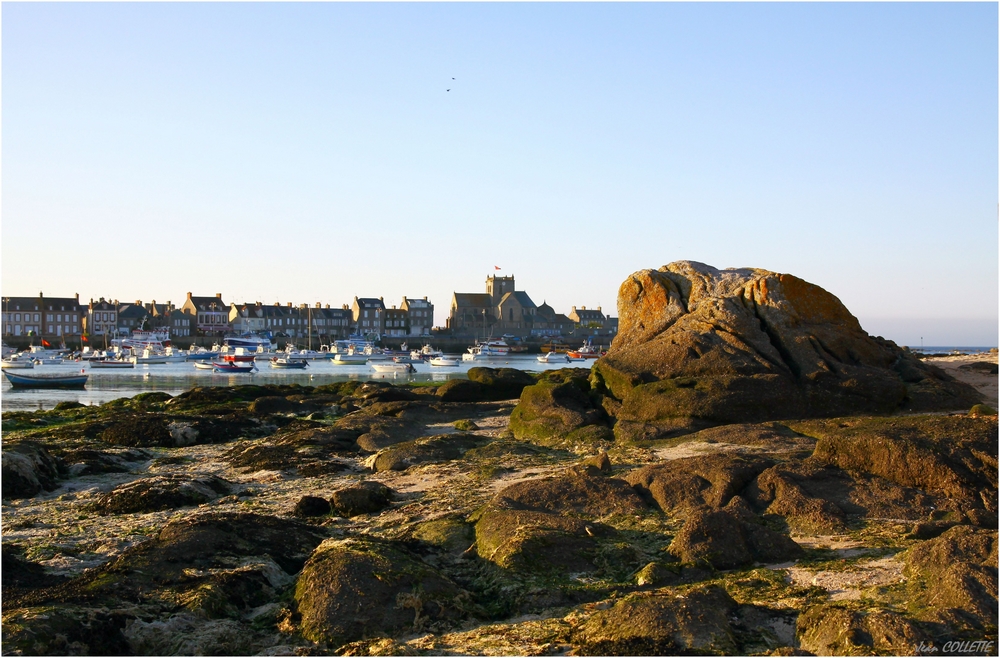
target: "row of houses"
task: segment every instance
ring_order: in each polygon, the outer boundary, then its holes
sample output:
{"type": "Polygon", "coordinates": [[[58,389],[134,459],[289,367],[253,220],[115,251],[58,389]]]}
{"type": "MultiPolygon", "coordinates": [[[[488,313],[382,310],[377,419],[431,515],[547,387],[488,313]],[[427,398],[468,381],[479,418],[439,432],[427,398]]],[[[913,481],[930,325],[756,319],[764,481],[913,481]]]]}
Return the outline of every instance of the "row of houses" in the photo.
{"type": "MultiPolygon", "coordinates": [[[[404,297],[399,305],[387,306],[383,298],[354,298],[353,303],[339,306],[299,304],[225,303],[220,292],[213,296],[196,296],[190,291],[182,304],[134,301],[124,302],[102,298],[81,304],[78,294],[71,298],[53,297],[3,297],[2,329],[5,336],[35,336],[60,340],[84,336],[100,338],[128,334],[137,329],[168,329],[172,338],[203,337],[220,337],[228,333],[269,332],[278,337],[315,339],[326,342],[354,335],[399,337],[431,335],[434,318],[434,305],[426,298],[404,297]]],[[[453,293],[446,328],[452,335],[465,336],[511,335],[525,338],[576,335],[612,335],[617,332],[617,318],[606,316],[600,308],[573,307],[568,315],[557,313],[547,302],[537,306],[525,291],[516,290],[514,276],[488,276],[484,293],[453,293]]]]}
{"type": "Polygon", "coordinates": [[[403,298],[400,306],[387,307],[382,298],[355,298],[352,305],[345,304],[338,308],[320,304],[265,304],[261,303],[227,304],[218,292],[214,297],[196,296],[189,291],[183,305],[175,306],[170,300],[165,303],[135,301],[131,303],[101,298],[81,305],[78,294],[71,298],[46,297],[42,292],[38,297],[3,297],[2,326],[4,336],[35,336],[60,340],[84,336],[99,338],[128,334],[137,329],[168,329],[172,338],[203,336],[221,336],[228,333],[269,332],[279,337],[306,338],[314,337],[320,341],[336,340],[354,334],[388,336],[428,336],[432,330],[434,306],[427,298],[403,298]]]}

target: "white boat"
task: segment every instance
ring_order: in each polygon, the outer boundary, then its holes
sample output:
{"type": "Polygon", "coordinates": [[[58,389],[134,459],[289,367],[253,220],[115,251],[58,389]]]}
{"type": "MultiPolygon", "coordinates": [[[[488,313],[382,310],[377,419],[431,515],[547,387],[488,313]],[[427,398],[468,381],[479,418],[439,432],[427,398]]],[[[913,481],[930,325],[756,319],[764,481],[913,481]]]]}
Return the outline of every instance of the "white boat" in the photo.
{"type": "Polygon", "coordinates": [[[393,361],[387,361],[385,362],[371,363],[371,367],[378,373],[406,374],[411,373],[416,371],[412,364],[406,363],[397,363],[393,361]]]}
{"type": "Polygon", "coordinates": [[[26,369],[32,369],[34,366],[34,361],[29,358],[19,358],[15,356],[4,360],[3,360],[0,366],[3,370],[26,369]]]}
{"type": "Polygon", "coordinates": [[[544,354],[537,356],[536,360],[541,363],[551,364],[554,363],[570,363],[570,358],[566,355],[568,354],[551,351],[544,354]]]}
{"type": "Polygon", "coordinates": [[[4,343],[0,343],[2,346],[2,359],[6,359],[11,356],[17,353],[16,349],[8,346],[4,343]]]}
{"type": "Polygon", "coordinates": [[[36,365],[61,365],[65,360],[61,357],[39,357],[34,359],[36,365]]]}
{"type": "Polygon", "coordinates": [[[415,360],[429,360],[434,358],[443,356],[443,351],[432,348],[429,344],[425,344],[421,349],[417,350],[418,349],[411,350],[410,357],[415,360]]]}
{"type": "Polygon", "coordinates": [[[91,358],[89,361],[90,368],[95,369],[130,369],[135,367],[135,364],[128,360],[91,358]]]}
{"type": "Polygon", "coordinates": [[[147,349],[151,348],[157,350],[162,350],[165,345],[169,345],[170,340],[169,335],[169,330],[164,329],[151,331],[139,330],[133,330],[130,338],[116,338],[111,341],[113,347],[119,348],[120,350],[131,349],[135,351],[147,349]]]}
{"type": "Polygon", "coordinates": [[[455,358],[442,356],[436,356],[438,357],[431,358],[429,362],[431,366],[446,367],[456,367],[460,365],[460,360],[455,358]]]}
{"type": "Polygon", "coordinates": [[[65,356],[70,350],[63,348],[55,349],[42,346],[31,345],[27,353],[24,354],[34,359],[61,358],[65,356]]]}
{"type": "Polygon", "coordinates": [[[330,363],[337,365],[362,365],[368,362],[370,356],[363,354],[358,354],[336,353],[330,363]]]}
{"type": "Polygon", "coordinates": [[[140,355],[135,355],[131,357],[130,361],[137,365],[141,365],[164,364],[168,362],[168,357],[165,353],[156,351],[149,348],[145,348],[140,355]]]}
{"type": "Polygon", "coordinates": [[[214,365],[212,361],[208,360],[199,360],[194,362],[194,366],[196,369],[209,370],[214,370],[214,365]]]}
{"type": "Polygon", "coordinates": [[[305,369],[309,364],[305,359],[288,357],[279,357],[275,356],[270,359],[270,367],[274,369],[305,369]]]}
{"type": "Polygon", "coordinates": [[[504,357],[509,356],[510,348],[502,341],[492,340],[485,343],[480,343],[468,348],[467,352],[461,356],[464,361],[472,361],[491,358],[504,357]]]}

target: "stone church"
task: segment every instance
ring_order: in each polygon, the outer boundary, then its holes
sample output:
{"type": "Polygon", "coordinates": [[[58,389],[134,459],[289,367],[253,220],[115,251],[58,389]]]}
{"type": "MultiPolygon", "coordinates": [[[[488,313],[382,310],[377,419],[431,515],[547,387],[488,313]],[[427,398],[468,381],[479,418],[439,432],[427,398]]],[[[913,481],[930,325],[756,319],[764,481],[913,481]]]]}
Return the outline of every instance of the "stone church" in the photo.
{"type": "Polygon", "coordinates": [[[514,275],[500,277],[491,275],[486,278],[486,293],[453,293],[447,326],[456,334],[466,334],[481,338],[492,336],[499,338],[503,333],[522,337],[556,335],[573,330],[574,322],[562,314],[557,314],[546,304],[537,307],[525,291],[516,291],[514,275]]]}

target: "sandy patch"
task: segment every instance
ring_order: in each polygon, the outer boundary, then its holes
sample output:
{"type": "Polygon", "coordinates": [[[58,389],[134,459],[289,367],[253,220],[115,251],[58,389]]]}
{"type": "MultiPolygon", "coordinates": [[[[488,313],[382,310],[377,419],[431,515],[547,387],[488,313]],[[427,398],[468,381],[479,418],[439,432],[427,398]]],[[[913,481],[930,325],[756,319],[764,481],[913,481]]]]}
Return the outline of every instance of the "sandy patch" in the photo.
{"type": "Polygon", "coordinates": [[[850,565],[845,565],[844,570],[815,570],[794,566],[787,568],[788,578],[792,584],[803,587],[812,586],[821,587],[828,591],[831,601],[860,599],[869,589],[904,582],[903,564],[895,555],[876,559],[859,561],[850,565]]]}
{"type": "Polygon", "coordinates": [[[952,355],[925,359],[924,363],[938,367],[957,380],[970,385],[977,389],[983,396],[987,404],[995,408],[1000,404],[998,392],[998,375],[994,375],[961,369],[962,365],[978,362],[998,363],[998,353],[983,353],[963,355],[952,355]]]}

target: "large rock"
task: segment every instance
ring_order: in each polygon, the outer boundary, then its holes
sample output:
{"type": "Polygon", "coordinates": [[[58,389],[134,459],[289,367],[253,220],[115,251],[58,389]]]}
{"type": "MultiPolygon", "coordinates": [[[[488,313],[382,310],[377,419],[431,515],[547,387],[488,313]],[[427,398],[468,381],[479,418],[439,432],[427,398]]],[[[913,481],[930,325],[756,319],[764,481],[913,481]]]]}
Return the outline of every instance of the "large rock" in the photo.
{"type": "Polygon", "coordinates": [[[619,332],[606,356],[595,363],[595,377],[621,404],[616,419],[672,430],[680,418],[693,418],[716,423],[726,423],[867,413],[886,413],[900,410],[967,409],[980,398],[974,390],[916,359],[890,341],[869,336],[836,296],[795,276],[750,268],[720,270],[697,262],[679,261],[655,270],[637,271],[622,284],[619,293],[619,332]]]}
{"type": "Polygon", "coordinates": [[[480,383],[483,388],[484,395],[489,399],[496,400],[507,400],[519,397],[524,387],[535,384],[535,378],[526,372],[515,368],[503,368],[473,367],[467,372],[469,380],[480,383]]]}
{"type": "Polygon", "coordinates": [[[604,525],[544,512],[521,510],[489,509],[481,515],[476,525],[476,548],[479,556],[501,567],[521,572],[548,573],[585,572],[595,570],[598,544],[595,538],[613,536],[614,530],[604,525]]]}
{"type": "Polygon", "coordinates": [[[43,445],[30,441],[24,441],[16,444],[3,446],[2,455],[2,498],[9,499],[30,498],[45,490],[51,490],[56,488],[59,475],[59,464],[43,445]]]}
{"type": "Polygon", "coordinates": [[[929,638],[915,623],[893,611],[875,610],[863,612],[834,604],[823,604],[809,609],[799,616],[797,622],[797,635],[800,641],[801,648],[820,656],[837,655],[913,655],[919,645],[929,638]]]}
{"type": "Polygon", "coordinates": [[[528,480],[510,485],[499,492],[493,499],[493,505],[497,507],[584,515],[592,517],[600,517],[617,514],[624,515],[635,515],[648,509],[643,500],[628,483],[620,479],[591,475],[581,469],[569,469],[564,475],[528,480]]]}
{"type": "Polygon", "coordinates": [[[459,458],[467,451],[481,443],[482,439],[462,434],[445,434],[432,436],[393,445],[378,452],[372,462],[372,467],[376,472],[391,471],[401,471],[418,464],[442,462],[459,458]]]}
{"type": "Polygon", "coordinates": [[[548,373],[537,384],[523,388],[519,402],[510,417],[510,428],[517,439],[530,441],[544,445],[558,445],[577,442],[596,442],[612,439],[612,433],[606,424],[606,413],[602,408],[595,406],[594,400],[589,396],[589,384],[585,378],[569,369],[565,369],[565,376],[560,377],[558,373],[548,373]]]}
{"type": "Polygon", "coordinates": [[[164,474],[140,479],[119,486],[100,496],[91,509],[102,515],[152,512],[189,506],[196,506],[216,499],[230,492],[231,483],[221,478],[211,475],[164,474]]]}
{"type": "Polygon", "coordinates": [[[997,624],[998,558],[998,532],[973,528],[968,526],[957,526],[948,530],[938,538],[922,542],[913,547],[905,556],[906,570],[911,597],[929,620],[946,624],[955,630],[991,628],[995,629],[997,624]]]}
{"type": "Polygon", "coordinates": [[[634,656],[714,654],[733,655],[739,653],[729,617],[737,608],[736,602],[717,584],[683,593],[669,590],[648,594],[639,593],[628,596],[609,608],[593,615],[577,630],[573,638],[574,652],[579,655],[630,655],[634,656]]]}
{"type": "Polygon", "coordinates": [[[686,516],[691,510],[703,507],[720,508],[724,506],[759,474],[771,465],[771,461],[763,458],[722,453],[703,456],[677,459],[649,465],[628,473],[624,479],[640,493],[652,501],[665,513],[671,516],[686,516]]]}
{"type": "Polygon", "coordinates": [[[423,562],[391,544],[368,540],[327,540],[313,554],[303,569],[296,586],[295,597],[302,620],[300,630],[305,638],[334,646],[368,637],[421,629],[425,623],[459,619],[464,615],[470,596],[447,578],[423,562]]]}

